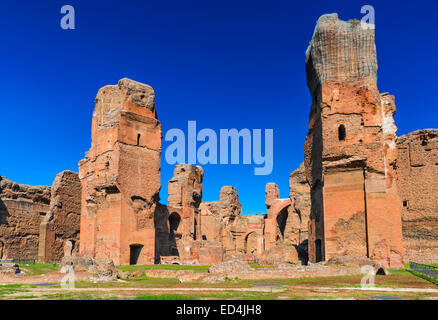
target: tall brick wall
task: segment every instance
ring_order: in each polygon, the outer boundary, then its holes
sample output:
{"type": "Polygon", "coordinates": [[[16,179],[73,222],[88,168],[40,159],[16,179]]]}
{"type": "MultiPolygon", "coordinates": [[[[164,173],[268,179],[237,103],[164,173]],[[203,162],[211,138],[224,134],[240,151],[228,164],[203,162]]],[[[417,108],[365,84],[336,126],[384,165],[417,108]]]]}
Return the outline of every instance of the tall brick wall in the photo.
{"type": "Polygon", "coordinates": [[[0,251],[2,259],[38,259],[39,231],[39,227],[41,222],[48,211],[50,206],[50,187],[46,186],[33,186],[18,184],[0,176],[0,251]]]}
{"type": "Polygon", "coordinates": [[[51,198],[49,210],[42,220],[39,229],[39,243],[38,260],[42,262],[60,262],[64,255],[77,255],[79,251],[80,210],[81,208],[81,184],[77,173],[69,171],[63,171],[57,175],[51,188],[51,198]]]}
{"type": "MultiPolygon", "coordinates": [[[[0,176],[0,259],[29,259],[44,262],[59,262],[64,254],[64,246],[67,240],[77,243],[79,239],[80,193],[80,186],[77,174],[69,171],[65,171],[57,175],[52,187],[46,186],[34,186],[18,184],[0,176]]],[[[70,248],[77,253],[77,248],[70,248]]]]}
{"type": "Polygon", "coordinates": [[[154,99],[156,95],[150,86],[127,79],[122,79],[115,85],[106,86],[100,89],[95,100],[96,104],[93,114],[92,127],[92,146],[83,159],[79,163],[80,178],[82,186],[81,227],[80,255],[96,259],[109,258],[116,264],[129,264],[132,258],[138,263],[153,263],[155,259],[155,237],[154,214],[159,200],[160,180],[161,125],[157,118],[154,99]]]}
{"type": "Polygon", "coordinates": [[[398,153],[397,166],[397,182],[399,187],[400,201],[402,216],[403,237],[405,249],[405,257],[406,261],[410,261],[426,263],[437,263],[438,259],[438,129],[430,129],[428,130],[418,130],[403,136],[398,137],[397,142],[398,153]]]}
{"type": "Polygon", "coordinates": [[[291,201],[291,207],[298,216],[300,221],[300,230],[299,241],[300,245],[307,246],[308,234],[308,225],[309,221],[311,204],[310,191],[309,185],[307,181],[304,163],[302,163],[299,168],[293,171],[289,176],[289,197],[291,201]]]}
{"type": "Polygon", "coordinates": [[[311,261],[326,260],[333,256],[354,254],[360,256],[367,256],[386,265],[401,266],[403,251],[401,231],[401,216],[394,169],[397,152],[395,144],[396,129],[393,118],[395,106],[393,97],[378,92],[376,79],[377,69],[376,51],[374,39],[374,29],[363,29],[360,23],[353,21],[346,22],[338,20],[337,14],[323,15],[318,21],[312,40],[306,53],[306,66],[308,86],[313,99],[309,122],[309,131],[305,144],[305,157],[306,177],[311,189],[311,208],[309,228],[309,257],[311,261]]]}

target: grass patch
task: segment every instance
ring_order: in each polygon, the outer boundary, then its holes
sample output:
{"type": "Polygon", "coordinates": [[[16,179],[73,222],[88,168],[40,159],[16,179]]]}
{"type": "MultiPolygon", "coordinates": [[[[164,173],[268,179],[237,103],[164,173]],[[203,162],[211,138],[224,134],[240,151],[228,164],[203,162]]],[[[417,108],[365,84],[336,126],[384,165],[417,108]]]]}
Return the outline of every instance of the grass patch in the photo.
{"type": "Polygon", "coordinates": [[[162,265],[159,264],[155,265],[125,265],[117,266],[116,268],[122,271],[126,271],[130,272],[139,270],[143,271],[150,270],[191,270],[195,272],[207,272],[210,266],[208,265],[162,265]]]}
{"type": "Polygon", "coordinates": [[[115,296],[110,296],[106,297],[101,295],[103,294],[99,292],[95,292],[89,291],[91,292],[79,292],[57,293],[52,293],[44,294],[39,297],[39,299],[46,300],[119,300],[119,297],[115,296]]]}
{"type": "Polygon", "coordinates": [[[0,289],[7,288],[19,288],[23,286],[23,284],[6,284],[4,285],[0,285],[0,289]]]}
{"type": "Polygon", "coordinates": [[[21,296],[14,296],[13,298],[16,300],[25,300],[38,298],[37,296],[31,295],[25,295],[21,296]]]}
{"type": "Polygon", "coordinates": [[[270,265],[262,265],[255,263],[251,263],[250,265],[249,263],[250,267],[255,268],[276,268],[276,266],[270,265]]]}
{"type": "Polygon", "coordinates": [[[438,280],[433,279],[435,278],[430,278],[430,277],[421,273],[413,271],[414,270],[407,270],[407,272],[408,272],[415,276],[430,282],[438,286],[438,280]]]}
{"type": "Polygon", "coordinates": [[[131,283],[134,282],[147,282],[150,284],[178,284],[180,283],[178,279],[176,278],[167,278],[149,277],[144,275],[144,276],[137,277],[129,279],[127,279],[125,280],[131,283]]]}
{"type": "Polygon", "coordinates": [[[277,299],[277,294],[269,293],[245,292],[225,292],[221,293],[210,293],[188,294],[145,294],[139,295],[134,297],[134,300],[202,300],[242,300],[270,300],[277,299]]]}
{"type": "MultiPolygon", "coordinates": [[[[342,276],[319,277],[315,278],[300,278],[278,279],[248,280],[242,280],[238,282],[241,285],[245,284],[264,283],[277,283],[292,286],[307,287],[310,291],[314,287],[331,287],[336,288],[347,287],[360,288],[363,275],[344,275],[342,276]]],[[[388,287],[397,288],[408,287],[423,288],[432,287],[433,285],[429,284],[422,279],[417,278],[409,272],[403,269],[390,269],[391,275],[377,275],[375,278],[375,287],[388,287]]]]}
{"type": "Polygon", "coordinates": [[[58,271],[59,266],[58,264],[42,263],[37,263],[33,264],[19,264],[20,269],[22,269],[26,274],[31,275],[40,275],[45,274],[50,272],[54,272],[58,271]]]}
{"type": "Polygon", "coordinates": [[[139,288],[158,287],[156,288],[169,287],[175,287],[180,284],[179,280],[175,278],[158,278],[152,277],[142,276],[138,277],[129,279],[124,279],[124,282],[113,281],[109,282],[93,282],[84,280],[75,282],[75,287],[80,288],[139,288]]]}
{"type": "Polygon", "coordinates": [[[173,294],[156,294],[158,295],[150,294],[144,294],[133,297],[133,300],[198,300],[193,297],[190,297],[193,295],[173,294]]]}
{"type": "Polygon", "coordinates": [[[350,291],[325,292],[317,293],[314,291],[306,292],[290,293],[286,294],[293,300],[352,300],[373,300],[380,299],[378,297],[395,297],[405,299],[414,300],[423,299],[431,296],[431,293],[419,293],[397,292],[391,292],[369,291],[350,291]]]}
{"type": "Polygon", "coordinates": [[[391,276],[409,276],[410,274],[410,273],[407,269],[401,268],[388,268],[388,272],[389,271],[391,276]]]}
{"type": "Polygon", "coordinates": [[[5,285],[0,285],[0,299],[7,298],[7,296],[20,292],[29,292],[30,290],[23,289],[22,286],[24,285],[20,284],[9,284],[5,285]]]}

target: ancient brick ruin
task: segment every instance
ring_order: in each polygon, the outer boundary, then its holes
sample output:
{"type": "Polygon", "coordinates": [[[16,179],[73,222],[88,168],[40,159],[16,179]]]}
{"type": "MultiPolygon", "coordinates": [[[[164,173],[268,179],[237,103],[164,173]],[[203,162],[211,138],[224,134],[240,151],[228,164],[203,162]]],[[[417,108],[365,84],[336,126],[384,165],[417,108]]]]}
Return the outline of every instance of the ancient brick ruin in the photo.
{"type": "Polygon", "coordinates": [[[356,21],[341,22],[334,13],[320,17],[306,55],[307,82],[312,98],[308,132],[304,148],[305,162],[289,175],[289,197],[282,200],[276,183],[267,183],[265,190],[266,214],[244,215],[237,191],[232,185],[222,187],[217,201],[202,202],[204,171],[200,166],[185,164],[175,165],[173,177],[168,183],[168,205],[160,204],[161,124],[157,117],[154,90],[149,86],[126,78],[100,89],[96,98],[92,121],[91,147],[79,164],[79,174],[69,171],[58,174],[51,187],[19,185],[0,176],[0,259],[37,259],[44,262],[60,261],[65,255],[96,259],[112,259],[115,264],[150,264],[154,263],[211,264],[235,259],[266,264],[317,262],[338,256],[368,257],[386,266],[401,266],[404,260],[435,262],[438,258],[438,133],[438,129],[420,130],[397,138],[393,116],[396,110],[393,96],[377,91],[377,63],[373,29],[365,29],[356,21]]]}
{"type": "Polygon", "coordinates": [[[81,195],[81,187],[79,178],[77,173],[69,171],[63,171],[56,176],[51,189],[51,193],[50,206],[48,211],[43,217],[39,227],[39,238],[38,261],[43,262],[55,262],[60,261],[64,256],[75,255],[79,252],[79,237],[80,215],[81,203],[80,199],[81,195]]]}
{"type": "MultiPolygon", "coordinates": [[[[303,240],[301,232],[302,225],[301,216],[292,208],[290,199],[279,199],[278,187],[274,184],[267,184],[266,195],[267,215],[243,216],[236,189],[232,187],[222,187],[219,201],[202,202],[202,184],[204,173],[202,167],[184,164],[176,166],[173,177],[169,182],[168,205],[159,204],[160,176],[161,127],[156,115],[153,88],[129,79],[121,79],[117,85],[104,87],[98,92],[92,123],[92,145],[85,158],[79,164],[82,192],[80,256],[97,259],[111,259],[117,264],[180,263],[194,263],[213,264],[236,256],[252,262],[270,258],[269,250],[282,243],[281,251],[285,259],[298,258],[297,249],[303,240]]],[[[276,262],[283,258],[274,249],[276,262]]]]}
{"type": "Polygon", "coordinates": [[[397,166],[397,181],[399,189],[401,203],[402,215],[403,238],[405,250],[405,260],[426,263],[436,263],[438,256],[438,136],[438,129],[430,129],[428,130],[420,130],[398,137],[397,142],[398,153],[397,166]]]}
{"type": "Polygon", "coordinates": [[[396,139],[396,128],[393,118],[395,111],[394,97],[384,94],[380,94],[377,87],[377,66],[374,29],[363,28],[361,24],[354,21],[345,22],[338,20],[337,14],[323,15],[318,21],[312,40],[306,53],[306,66],[308,86],[313,99],[309,123],[309,131],[305,145],[305,162],[307,179],[311,188],[311,210],[309,230],[309,260],[315,262],[325,260],[334,256],[351,255],[371,258],[385,265],[402,266],[403,245],[402,241],[400,201],[397,190],[394,168],[397,156],[396,139]]]}
{"type": "Polygon", "coordinates": [[[46,186],[31,186],[18,184],[0,176],[0,259],[37,260],[44,262],[58,262],[66,254],[65,249],[69,249],[70,254],[78,253],[79,243],[80,200],[81,190],[77,173],[64,171],[56,176],[52,187],[46,186]]]}
{"type": "Polygon", "coordinates": [[[155,243],[154,213],[157,207],[161,185],[160,180],[161,125],[156,116],[153,88],[128,79],[121,79],[117,85],[100,88],[95,101],[96,105],[92,122],[92,144],[84,159],[79,162],[79,170],[82,187],[81,236],[80,255],[96,259],[107,258],[113,259],[115,264],[142,263],[140,264],[154,263],[155,243]]]}
{"type": "Polygon", "coordinates": [[[4,177],[0,177],[0,258],[5,259],[9,258],[34,259],[38,256],[39,236],[39,227],[44,215],[48,212],[50,205],[50,187],[44,186],[31,186],[18,184],[9,180],[4,177]]]}

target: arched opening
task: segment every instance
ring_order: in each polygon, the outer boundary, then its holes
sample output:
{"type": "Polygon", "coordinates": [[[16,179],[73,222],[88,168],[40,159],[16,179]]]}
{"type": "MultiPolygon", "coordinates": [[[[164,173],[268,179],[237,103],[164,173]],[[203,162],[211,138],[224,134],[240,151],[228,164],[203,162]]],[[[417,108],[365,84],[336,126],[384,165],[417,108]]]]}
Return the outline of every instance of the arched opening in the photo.
{"type": "Polygon", "coordinates": [[[345,126],[341,124],[338,128],[338,137],[339,141],[345,141],[346,135],[346,131],[345,126]]]}
{"type": "Polygon", "coordinates": [[[252,232],[248,234],[245,239],[245,253],[248,254],[253,254],[255,255],[257,251],[257,234],[256,232],[252,232]]]}
{"type": "Polygon", "coordinates": [[[181,218],[179,214],[175,212],[173,212],[169,217],[169,236],[170,254],[174,256],[179,256],[177,245],[176,246],[177,231],[181,221],[181,218]]]}
{"type": "Polygon", "coordinates": [[[169,240],[171,241],[175,240],[175,234],[179,226],[181,219],[179,214],[175,212],[169,216],[169,240]]]}
{"type": "Polygon", "coordinates": [[[383,268],[379,268],[376,273],[376,275],[386,275],[387,274],[383,268]]]}
{"type": "Polygon", "coordinates": [[[73,240],[69,239],[64,242],[64,256],[72,256],[75,246],[75,240],[73,240]]]}
{"type": "Polygon", "coordinates": [[[70,254],[73,255],[73,252],[75,248],[76,242],[75,240],[70,240],[71,244],[71,250],[70,254]]]}
{"type": "Polygon", "coordinates": [[[137,244],[132,244],[134,245],[130,245],[130,265],[136,265],[138,262],[139,257],[143,248],[143,245],[137,244]]]}
{"type": "Polygon", "coordinates": [[[287,219],[288,217],[288,212],[287,207],[280,211],[280,212],[277,216],[277,223],[278,229],[280,233],[281,234],[277,235],[277,241],[279,240],[278,238],[280,235],[280,240],[283,240],[284,238],[285,231],[287,219]]]}
{"type": "Polygon", "coordinates": [[[136,146],[139,146],[140,144],[140,142],[141,134],[137,134],[137,139],[136,146]]]}

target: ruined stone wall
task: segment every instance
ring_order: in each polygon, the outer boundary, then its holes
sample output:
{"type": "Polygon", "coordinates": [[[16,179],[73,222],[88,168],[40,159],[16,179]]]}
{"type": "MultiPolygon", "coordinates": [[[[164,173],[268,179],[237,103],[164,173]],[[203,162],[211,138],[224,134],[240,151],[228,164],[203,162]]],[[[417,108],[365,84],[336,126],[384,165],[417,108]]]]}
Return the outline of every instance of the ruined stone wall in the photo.
{"type": "Polygon", "coordinates": [[[194,243],[194,241],[199,240],[201,231],[201,216],[199,206],[202,200],[202,192],[203,170],[200,166],[196,166],[187,164],[182,164],[175,167],[173,177],[169,180],[168,191],[168,206],[167,227],[168,231],[167,236],[165,231],[160,231],[161,235],[159,241],[161,255],[171,255],[178,256],[181,261],[187,261],[194,260],[197,253],[192,252],[200,245],[194,243]]]}
{"type": "Polygon", "coordinates": [[[405,249],[405,260],[423,263],[437,263],[438,259],[438,129],[430,129],[428,130],[418,130],[403,136],[398,137],[397,142],[398,153],[397,166],[397,181],[399,189],[402,217],[403,237],[405,249]]]}
{"type": "MultiPolygon", "coordinates": [[[[274,183],[267,183],[265,190],[265,200],[267,208],[267,215],[265,221],[264,240],[265,244],[264,251],[259,260],[262,264],[276,264],[286,262],[291,262],[296,263],[300,262],[307,263],[307,227],[303,227],[303,220],[299,207],[305,214],[305,210],[301,203],[296,201],[297,197],[305,199],[299,188],[290,190],[291,197],[286,199],[280,199],[278,186],[274,183]]],[[[292,187],[295,188],[298,182],[295,177],[290,180],[293,181],[292,187]]],[[[306,195],[310,196],[308,190],[306,195]]]]}
{"type": "Polygon", "coordinates": [[[206,211],[202,209],[202,192],[203,170],[200,166],[196,166],[188,164],[180,164],[175,167],[173,177],[169,180],[168,193],[168,206],[160,205],[155,214],[156,247],[157,253],[157,260],[165,264],[174,263],[191,264],[195,263],[206,264],[214,264],[223,261],[225,256],[225,249],[216,233],[220,228],[217,220],[209,220],[213,216],[203,215],[206,211]]]}
{"type": "Polygon", "coordinates": [[[242,214],[242,210],[237,191],[233,186],[223,186],[220,191],[220,197],[219,201],[202,202],[200,207],[201,209],[202,218],[201,233],[203,237],[223,244],[227,253],[230,254],[236,253],[241,246],[241,238],[244,232],[238,229],[238,222],[242,214]]]}
{"type": "Polygon", "coordinates": [[[50,207],[47,213],[43,218],[39,228],[39,243],[38,260],[41,262],[60,262],[64,255],[77,255],[79,251],[80,210],[81,208],[81,184],[77,173],[69,171],[63,171],[57,175],[51,188],[51,194],[50,207]]]}
{"type": "Polygon", "coordinates": [[[308,226],[310,215],[311,203],[310,190],[309,185],[306,179],[306,175],[304,163],[302,163],[299,168],[292,172],[289,176],[289,195],[291,202],[291,209],[293,209],[299,217],[300,221],[300,232],[299,241],[300,245],[304,245],[307,246],[308,234],[308,226]]]}
{"type": "Polygon", "coordinates": [[[266,214],[257,214],[255,215],[242,215],[237,221],[236,225],[236,229],[239,230],[239,236],[236,240],[236,254],[241,254],[243,257],[243,259],[249,262],[259,262],[265,249],[265,240],[264,235],[266,214]]]}
{"type": "Polygon", "coordinates": [[[96,104],[93,114],[92,127],[92,144],[84,159],[79,162],[80,179],[82,184],[81,229],[80,255],[96,259],[111,258],[115,264],[129,264],[131,260],[143,264],[155,262],[155,236],[154,215],[159,199],[160,179],[161,125],[157,118],[154,99],[155,93],[151,87],[126,78],[119,81],[117,85],[106,86],[100,89],[95,100],[96,104]]]}
{"type": "Polygon", "coordinates": [[[401,216],[394,169],[397,153],[395,144],[396,130],[393,118],[395,111],[394,97],[379,93],[376,82],[377,66],[374,30],[362,28],[360,22],[352,21],[345,22],[338,20],[337,14],[323,15],[318,21],[312,40],[306,54],[306,67],[308,86],[312,96],[312,106],[309,121],[309,130],[305,145],[305,159],[306,177],[311,189],[311,207],[309,227],[309,260],[314,261],[326,260],[333,256],[348,255],[367,256],[385,265],[401,266],[403,250],[401,231],[401,216]]]}
{"type": "Polygon", "coordinates": [[[208,239],[221,244],[225,247],[226,253],[223,260],[240,259],[250,262],[260,262],[272,264],[277,264],[283,262],[298,262],[302,258],[303,263],[307,261],[306,257],[301,257],[301,251],[299,247],[301,245],[302,225],[300,213],[292,206],[290,198],[280,200],[278,186],[274,183],[268,183],[265,190],[267,210],[267,214],[247,215],[242,215],[242,209],[238,199],[237,191],[234,187],[226,186],[221,189],[220,200],[201,203],[201,234],[203,239],[208,239]]]}
{"type": "Polygon", "coordinates": [[[291,205],[290,199],[280,199],[279,195],[280,193],[277,184],[273,183],[267,183],[265,187],[265,202],[267,210],[267,216],[265,222],[265,230],[264,234],[265,242],[265,249],[268,249],[282,243],[292,240],[292,242],[298,242],[299,234],[294,230],[299,222],[291,221],[298,217],[291,210],[290,203],[291,205]]]}
{"type": "Polygon", "coordinates": [[[46,186],[33,186],[18,184],[0,176],[0,259],[38,259],[39,227],[42,220],[48,211],[50,206],[50,187],[46,186]]]}

